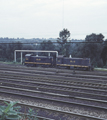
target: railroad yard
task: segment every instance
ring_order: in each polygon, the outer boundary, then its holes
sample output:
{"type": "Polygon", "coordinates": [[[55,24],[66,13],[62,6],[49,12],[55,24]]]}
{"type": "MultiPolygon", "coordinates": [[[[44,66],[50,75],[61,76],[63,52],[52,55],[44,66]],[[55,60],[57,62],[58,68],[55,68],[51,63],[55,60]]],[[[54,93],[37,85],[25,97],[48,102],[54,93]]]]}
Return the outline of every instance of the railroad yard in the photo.
{"type": "Polygon", "coordinates": [[[4,100],[5,101],[18,101],[18,105],[22,107],[21,112],[26,113],[29,107],[34,109],[35,112],[37,112],[37,116],[39,120],[106,120],[107,118],[107,72],[105,71],[85,71],[61,69],[51,68],[29,67],[28,67],[21,65],[16,65],[0,64],[0,100],[2,104],[4,100]]]}

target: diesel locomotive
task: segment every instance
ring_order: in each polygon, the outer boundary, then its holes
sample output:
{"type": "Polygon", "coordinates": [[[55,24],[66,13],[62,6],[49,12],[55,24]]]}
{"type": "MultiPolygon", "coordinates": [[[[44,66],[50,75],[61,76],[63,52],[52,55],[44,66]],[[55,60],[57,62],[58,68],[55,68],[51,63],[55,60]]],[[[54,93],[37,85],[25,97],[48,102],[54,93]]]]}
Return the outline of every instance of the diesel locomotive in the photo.
{"type": "Polygon", "coordinates": [[[77,69],[86,70],[93,71],[93,67],[90,62],[90,58],[77,58],[65,57],[60,55],[56,57],[48,56],[35,56],[31,54],[26,54],[25,56],[25,60],[24,64],[27,66],[33,66],[37,67],[35,66],[49,67],[53,67],[64,68],[73,69],[77,69]]]}

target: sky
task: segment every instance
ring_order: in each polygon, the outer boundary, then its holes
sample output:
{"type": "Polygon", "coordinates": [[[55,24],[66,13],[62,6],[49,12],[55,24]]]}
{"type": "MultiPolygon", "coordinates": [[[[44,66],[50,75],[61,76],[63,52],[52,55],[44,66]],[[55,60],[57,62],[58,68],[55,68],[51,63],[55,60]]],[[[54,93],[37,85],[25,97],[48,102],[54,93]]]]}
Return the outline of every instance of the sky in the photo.
{"type": "Polygon", "coordinates": [[[85,39],[86,35],[89,35],[93,33],[98,34],[102,33],[105,37],[104,39],[107,39],[107,0],[0,0],[0,37],[19,38],[27,38],[25,39],[34,38],[58,38],[59,36],[59,32],[63,30],[64,28],[69,30],[71,34],[69,39],[85,39]]]}

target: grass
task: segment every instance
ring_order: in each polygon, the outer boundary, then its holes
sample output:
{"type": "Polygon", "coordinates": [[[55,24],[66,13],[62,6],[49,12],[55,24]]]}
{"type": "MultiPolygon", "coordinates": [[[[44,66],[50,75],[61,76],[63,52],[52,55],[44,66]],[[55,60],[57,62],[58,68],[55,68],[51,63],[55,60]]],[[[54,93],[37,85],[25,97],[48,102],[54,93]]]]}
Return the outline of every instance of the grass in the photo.
{"type": "Polygon", "coordinates": [[[94,70],[99,71],[107,71],[107,68],[94,68],[94,70]]]}
{"type": "Polygon", "coordinates": [[[7,64],[22,64],[19,62],[6,62],[0,61],[0,63],[7,64]]]}

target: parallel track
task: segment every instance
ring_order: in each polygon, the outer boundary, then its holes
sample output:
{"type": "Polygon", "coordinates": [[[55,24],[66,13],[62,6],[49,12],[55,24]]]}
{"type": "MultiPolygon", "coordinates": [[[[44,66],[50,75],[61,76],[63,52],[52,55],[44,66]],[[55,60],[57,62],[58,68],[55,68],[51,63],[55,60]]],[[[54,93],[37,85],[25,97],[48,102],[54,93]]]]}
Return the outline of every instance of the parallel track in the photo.
{"type": "MultiPolygon", "coordinates": [[[[1,75],[0,82],[0,91],[2,95],[7,95],[14,97],[28,98],[32,100],[36,100],[40,102],[45,104],[49,104],[48,110],[49,108],[51,112],[52,110],[53,112],[52,108],[54,108],[54,112],[58,112],[59,116],[63,113],[63,114],[67,114],[80,117],[80,118],[89,119],[103,120],[107,118],[106,114],[107,108],[107,100],[106,102],[107,96],[107,83],[106,72],[105,74],[100,72],[99,77],[96,71],[91,76],[91,72],[83,72],[86,73],[84,74],[89,73],[88,75],[84,75],[83,73],[78,71],[79,72],[74,73],[68,70],[62,70],[50,69],[45,69],[45,71],[41,68],[30,68],[30,70],[26,70],[26,66],[25,68],[19,67],[11,67],[9,66],[2,68],[4,66],[0,66],[0,77],[1,75]],[[81,113],[79,110],[79,112],[75,112],[72,110],[77,108],[81,109],[85,112],[81,113]],[[100,111],[105,112],[104,115],[100,114],[100,117],[96,112],[100,113],[100,111]],[[88,113],[87,112],[93,111],[93,114],[91,113],[86,114],[88,113]],[[65,109],[61,106],[65,105],[65,109]]],[[[51,119],[59,120],[59,117],[58,119],[54,117],[51,119]]],[[[64,120],[66,119],[62,117],[62,119],[60,120],[64,120]]],[[[42,106],[43,108],[41,109],[46,109],[42,106]]],[[[48,118],[50,117],[45,116],[48,118]]],[[[67,120],[69,120],[68,117],[67,120]]],[[[36,108],[38,107],[37,105],[36,108]]]]}

